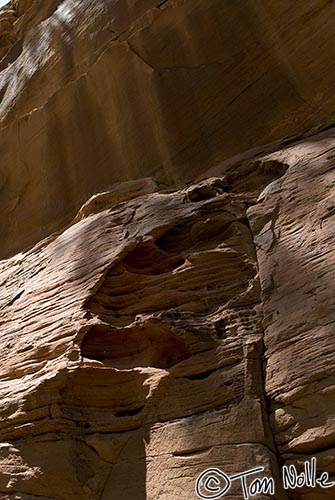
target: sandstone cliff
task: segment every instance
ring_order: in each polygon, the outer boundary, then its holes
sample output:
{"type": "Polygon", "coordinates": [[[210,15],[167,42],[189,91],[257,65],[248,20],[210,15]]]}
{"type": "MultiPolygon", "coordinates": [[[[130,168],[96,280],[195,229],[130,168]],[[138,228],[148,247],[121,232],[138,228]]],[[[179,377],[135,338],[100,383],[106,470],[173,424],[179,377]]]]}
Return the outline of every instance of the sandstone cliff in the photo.
{"type": "Polygon", "coordinates": [[[334,2],[321,0],[294,2],[290,0],[166,0],[13,0],[1,15],[0,26],[4,29],[1,53],[7,52],[1,63],[0,81],[1,161],[0,184],[3,188],[0,201],[2,245],[1,256],[6,257],[31,245],[69,221],[88,197],[107,188],[114,182],[152,176],[170,184],[182,184],[219,162],[243,150],[307,130],[334,117],[335,51],[334,2]]]}
{"type": "MultiPolygon", "coordinates": [[[[0,266],[0,397],[0,498],[6,500],[196,500],[195,479],[207,467],[217,467],[231,475],[261,465],[275,480],[275,493],[256,495],[258,500],[333,500],[335,488],[306,487],[284,491],[281,476],[283,465],[301,465],[315,457],[318,475],[326,470],[335,481],[335,422],[334,301],[335,129],[331,123],[334,107],[332,88],[335,79],[332,13],[334,2],[188,0],[76,1],[14,0],[0,12],[1,161],[0,196],[1,257],[0,266]]],[[[243,499],[241,485],[235,482],[225,498],[243,499]]]]}

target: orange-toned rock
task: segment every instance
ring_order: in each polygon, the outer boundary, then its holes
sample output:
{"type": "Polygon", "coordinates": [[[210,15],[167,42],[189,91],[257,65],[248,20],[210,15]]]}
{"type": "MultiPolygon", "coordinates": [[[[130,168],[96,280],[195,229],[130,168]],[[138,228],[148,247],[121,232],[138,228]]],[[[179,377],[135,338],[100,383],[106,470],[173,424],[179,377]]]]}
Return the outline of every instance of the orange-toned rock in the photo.
{"type": "MultiPolygon", "coordinates": [[[[240,193],[227,193],[225,179],[214,178],[178,191],[145,193],[143,186],[154,190],[154,183],[134,181],[115,187],[114,191],[97,196],[80,211],[79,221],[60,234],[42,242],[30,251],[3,262],[1,270],[2,288],[1,299],[3,330],[1,341],[3,361],[1,371],[2,421],[0,436],[4,446],[0,466],[3,476],[0,492],[52,498],[81,499],[188,498],[193,494],[196,477],[206,465],[217,464],[232,474],[236,468],[243,471],[252,462],[263,465],[270,474],[276,472],[278,467],[265,407],[262,377],[262,339],[260,294],[254,245],[246,217],[247,201],[240,193]]],[[[276,498],[285,498],[279,489],[276,498]]]]}
{"type": "Polygon", "coordinates": [[[119,0],[111,2],[104,0],[18,0],[11,3],[15,11],[4,29],[6,40],[16,40],[0,64],[0,119],[2,126],[0,137],[0,205],[1,257],[7,257],[30,246],[70,221],[83,203],[95,193],[105,191],[115,182],[151,176],[173,185],[188,181],[225,159],[246,149],[303,131],[333,118],[335,73],[334,23],[335,3],[307,0],[302,4],[288,0],[247,1],[205,0],[119,0]]]}
{"type": "MultiPolygon", "coordinates": [[[[332,489],[308,488],[283,492],[279,467],[317,457],[317,472],[333,472],[332,459],[334,362],[332,354],[331,245],[334,240],[332,192],[333,178],[332,153],[335,143],[332,131],[223,167],[219,177],[210,177],[180,190],[162,190],[148,179],[120,184],[88,201],[68,228],[43,241],[29,251],[2,262],[0,307],[2,311],[1,362],[1,443],[0,462],[2,498],[123,499],[192,499],[197,476],[211,465],[231,474],[264,465],[267,474],[275,477],[275,499],[332,499],[332,489]]],[[[231,492],[235,499],[243,498],[240,485],[235,483],[231,492]]]]}
{"type": "MultiPolygon", "coordinates": [[[[331,122],[334,106],[334,2],[303,2],[199,0],[49,0],[13,0],[0,11],[0,229],[1,238],[0,260],[0,500],[190,500],[215,482],[195,482],[204,469],[218,468],[230,475],[262,466],[274,489],[248,495],[259,500],[333,500],[335,488],[334,449],[335,415],[334,308],[334,186],[335,130],[331,122]],[[299,474],[315,462],[316,475],[329,474],[329,489],[306,483],[285,491],[281,467],[294,466],[299,474]]],[[[239,500],[248,496],[237,480],[224,498],[239,500]]]]}
{"type": "MultiPolygon", "coordinates": [[[[335,392],[334,327],[333,317],[334,303],[333,285],[335,277],[333,261],[335,237],[334,154],[335,149],[334,128],[328,133],[293,146],[270,157],[290,164],[289,175],[271,184],[261,196],[258,204],[249,210],[249,219],[254,232],[261,280],[264,317],[266,356],[266,392],[271,402],[271,422],[279,452],[285,460],[307,460],[316,456],[319,470],[326,468],[335,476],[334,450],[335,416],[335,392]]],[[[315,491],[306,491],[293,498],[318,500],[334,498],[334,488],[315,491]]]]}

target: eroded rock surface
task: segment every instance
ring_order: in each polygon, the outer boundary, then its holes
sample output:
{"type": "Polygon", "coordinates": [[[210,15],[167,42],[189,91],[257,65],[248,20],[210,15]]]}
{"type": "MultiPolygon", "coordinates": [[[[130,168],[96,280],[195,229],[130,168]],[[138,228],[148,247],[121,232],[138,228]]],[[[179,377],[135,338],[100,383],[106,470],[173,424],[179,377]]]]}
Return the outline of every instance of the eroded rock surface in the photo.
{"type": "MultiPolygon", "coordinates": [[[[292,157],[294,161],[288,175],[270,185],[260,198],[260,203],[250,209],[248,214],[254,234],[260,272],[264,318],[266,357],[266,393],[271,403],[271,422],[279,452],[284,461],[309,460],[315,455],[319,469],[326,468],[335,476],[335,415],[334,300],[333,286],[334,280],[335,208],[334,129],[329,134],[317,140],[311,139],[275,156],[283,161],[292,157]]],[[[311,490],[302,491],[293,498],[316,500],[333,498],[335,489],[317,491],[311,490]]]]}
{"type": "MultiPolygon", "coordinates": [[[[231,474],[261,465],[276,481],[275,499],[314,500],[333,498],[333,490],[304,489],[286,492],[281,489],[280,466],[317,457],[317,470],[334,473],[334,416],[333,297],[334,191],[334,130],[300,141],[302,142],[218,168],[218,174],[178,190],[163,190],[149,179],[120,184],[88,201],[68,228],[46,239],[29,251],[1,262],[1,372],[0,489],[3,499],[171,500],[195,498],[194,487],[197,476],[207,467],[215,466],[231,474]]],[[[240,486],[236,483],[228,498],[243,498],[240,486]]]]}
{"type": "Polygon", "coordinates": [[[267,0],[252,2],[245,0],[12,0],[11,5],[0,12],[0,54],[3,58],[0,64],[0,155],[0,228],[2,240],[0,258],[7,257],[29,247],[70,221],[83,203],[93,194],[107,190],[115,182],[152,176],[172,185],[181,185],[223,160],[249,148],[301,132],[334,118],[335,51],[334,2],[309,0],[302,2],[267,0]]]}
{"type": "MultiPolygon", "coordinates": [[[[335,159],[334,98],[334,1],[124,0],[13,0],[0,11],[0,259],[0,346],[0,499],[9,500],[192,500],[197,476],[210,466],[232,474],[262,465],[275,480],[275,493],[255,496],[259,500],[332,500],[335,489],[307,488],[283,491],[280,468],[293,463],[300,470],[304,461],[317,457],[317,473],[327,471],[335,481],[334,270],[335,159]]],[[[235,482],[226,499],[243,499],[240,483],[235,482]]]]}
{"type": "Polygon", "coordinates": [[[194,490],[194,480],[205,464],[218,461],[225,468],[242,467],[254,457],[272,470],[277,466],[268,426],[264,400],[261,368],[262,336],[256,256],[246,216],[247,203],[242,195],[225,193],[225,181],[213,179],[177,192],[144,195],[119,204],[120,188],[116,188],[116,206],[98,213],[89,214],[51,242],[46,242],[27,254],[4,263],[2,304],[5,329],[2,352],[9,354],[3,366],[2,396],[7,415],[3,422],[1,438],[5,445],[1,466],[3,473],[2,491],[32,493],[37,496],[68,499],[77,498],[189,498],[194,490]],[[238,436],[233,432],[237,421],[245,421],[243,433],[238,436]],[[22,461],[20,472],[11,464],[22,461]],[[248,427],[246,420],[252,418],[255,426],[248,427]]]}

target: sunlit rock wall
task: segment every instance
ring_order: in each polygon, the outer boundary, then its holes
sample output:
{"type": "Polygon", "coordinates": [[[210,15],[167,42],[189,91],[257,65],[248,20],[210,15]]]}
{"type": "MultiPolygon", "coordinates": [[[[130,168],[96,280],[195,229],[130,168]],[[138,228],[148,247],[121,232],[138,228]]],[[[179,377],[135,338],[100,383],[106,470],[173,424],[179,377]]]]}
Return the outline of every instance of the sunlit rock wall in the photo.
{"type": "Polygon", "coordinates": [[[7,256],[29,246],[67,222],[91,194],[107,189],[113,182],[151,175],[169,184],[178,184],[191,179],[216,163],[238,152],[309,128],[333,117],[335,75],[334,2],[307,0],[303,2],[268,0],[250,2],[243,0],[94,0],[14,0],[0,14],[2,61],[0,65],[0,119],[2,126],[0,137],[0,224],[2,238],[1,255],[7,256]]]}
{"type": "MultiPolygon", "coordinates": [[[[77,1],[16,0],[0,11],[0,237],[0,401],[0,500],[192,500],[198,475],[207,467],[218,467],[230,475],[262,465],[265,474],[274,478],[275,493],[254,496],[258,500],[333,500],[335,488],[305,487],[283,491],[281,468],[294,463],[298,471],[315,456],[317,476],[326,471],[334,481],[334,300],[335,130],[331,123],[334,107],[334,2],[189,0],[77,1]]],[[[235,481],[226,499],[242,500],[241,485],[235,481]]]]}
{"type": "MultiPolygon", "coordinates": [[[[195,497],[194,487],[197,476],[207,467],[219,467],[230,475],[259,466],[275,479],[274,500],[332,500],[335,489],[308,488],[283,492],[280,467],[294,463],[297,467],[316,456],[318,476],[325,471],[334,477],[334,392],[333,319],[334,301],[331,289],[334,279],[333,253],[334,235],[334,130],[225,167],[216,175],[179,190],[163,190],[149,178],[115,185],[112,190],[95,196],[84,205],[69,228],[44,240],[28,252],[3,261],[0,268],[1,354],[0,498],[4,500],[72,499],[95,500],[188,500],[195,497]]],[[[241,486],[235,482],[228,498],[243,499],[241,486]]],[[[258,494],[258,500],[270,497],[258,494]]]]}

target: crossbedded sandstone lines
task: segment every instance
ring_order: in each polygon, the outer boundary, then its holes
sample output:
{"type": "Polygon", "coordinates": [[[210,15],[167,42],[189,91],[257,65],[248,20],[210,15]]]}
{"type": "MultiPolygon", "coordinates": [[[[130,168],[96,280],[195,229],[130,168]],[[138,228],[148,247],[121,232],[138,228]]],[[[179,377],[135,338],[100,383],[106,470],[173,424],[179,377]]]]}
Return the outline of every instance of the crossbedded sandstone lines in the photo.
{"type": "Polygon", "coordinates": [[[230,191],[232,182],[229,174],[226,178],[209,180],[176,192],[142,194],[141,189],[152,189],[151,183],[137,183],[140,196],[136,197],[131,183],[124,185],[130,195],[115,187],[115,206],[112,194],[94,198],[66,231],[3,266],[3,304],[7,360],[2,372],[2,391],[8,402],[3,411],[10,417],[1,429],[2,440],[8,443],[1,467],[9,472],[11,460],[25,457],[21,472],[11,472],[1,487],[3,492],[30,492],[42,496],[59,496],[67,500],[76,495],[82,498],[134,498],[142,488],[141,498],[187,498],[194,489],[194,480],[205,463],[215,462],[227,469],[246,467],[254,455],[271,471],[276,471],[275,452],[266,421],[262,375],[262,335],[259,281],[255,250],[245,212],[255,198],[251,185],[248,196],[230,191]],[[45,453],[65,456],[60,463],[52,461],[44,464],[45,453]],[[238,449],[237,462],[224,458],[234,450],[238,449]],[[36,450],[30,457],[25,450],[28,444],[36,450]],[[244,423],[245,419],[253,421],[252,427],[244,423]],[[16,331],[16,343],[9,342],[16,331]],[[13,384],[13,372],[20,383],[13,384]],[[37,450],[44,450],[41,458],[37,457],[37,450]]]}
{"type": "MultiPolygon", "coordinates": [[[[275,153],[224,168],[220,178],[209,178],[180,190],[160,192],[149,179],[115,186],[110,192],[95,196],[85,204],[72,225],[25,253],[1,263],[1,384],[2,408],[0,465],[2,473],[0,488],[4,498],[72,498],[113,500],[132,499],[190,500],[198,473],[212,464],[231,474],[261,465],[272,475],[278,475],[278,465],[317,454],[319,470],[331,470],[331,392],[332,370],[328,280],[331,270],[327,265],[332,237],[332,196],[324,194],[332,183],[332,139],[325,135],[275,153]],[[320,330],[306,329],[296,304],[309,302],[309,319],[320,330]],[[321,202],[315,214],[310,212],[305,204],[306,192],[321,202]],[[298,261],[308,240],[309,264],[298,261]],[[318,285],[309,279],[311,271],[318,273],[318,285]],[[313,357],[318,345],[322,346],[324,356],[313,357]],[[306,224],[311,229],[306,240],[301,237],[306,224]],[[316,392],[322,411],[314,407],[316,392]],[[297,217],[292,213],[295,203],[299,208],[297,217]],[[298,265],[299,276],[290,277],[298,265]],[[263,370],[263,348],[267,364],[263,370]],[[314,286],[319,287],[320,302],[314,286]]],[[[294,499],[327,498],[328,491],[304,490],[288,493],[294,499]]],[[[278,481],[275,498],[286,499],[278,481]]],[[[240,490],[231,492],[238,499],[240,490]]]]}
{"type": "MultiPolygon", "coordinates": [[[[334,131],[300,142],[269,157],[292,163],[289,175],[269,185],[260,198],[257,205],[249,209],[248,214],[254,236],[259,265],[264,315],[266,367],[265,389],[270,403],[271,424],[282,463],[289,464],[299,462],[302,471],[304,461],[317,457],[317,471],[328,470],[334,481],[334,426],[335,404],[334,391],[335,376],[334,353],[334,300],[333,285],[335,277],[333,264],[335,235],[334,214],[335,199],[334,194],[335,171],[334,166],[334,131]]],[[[292,499],[331,500],[334,495],[334,489],[306,488],[289,492],[292,499]]]]}

